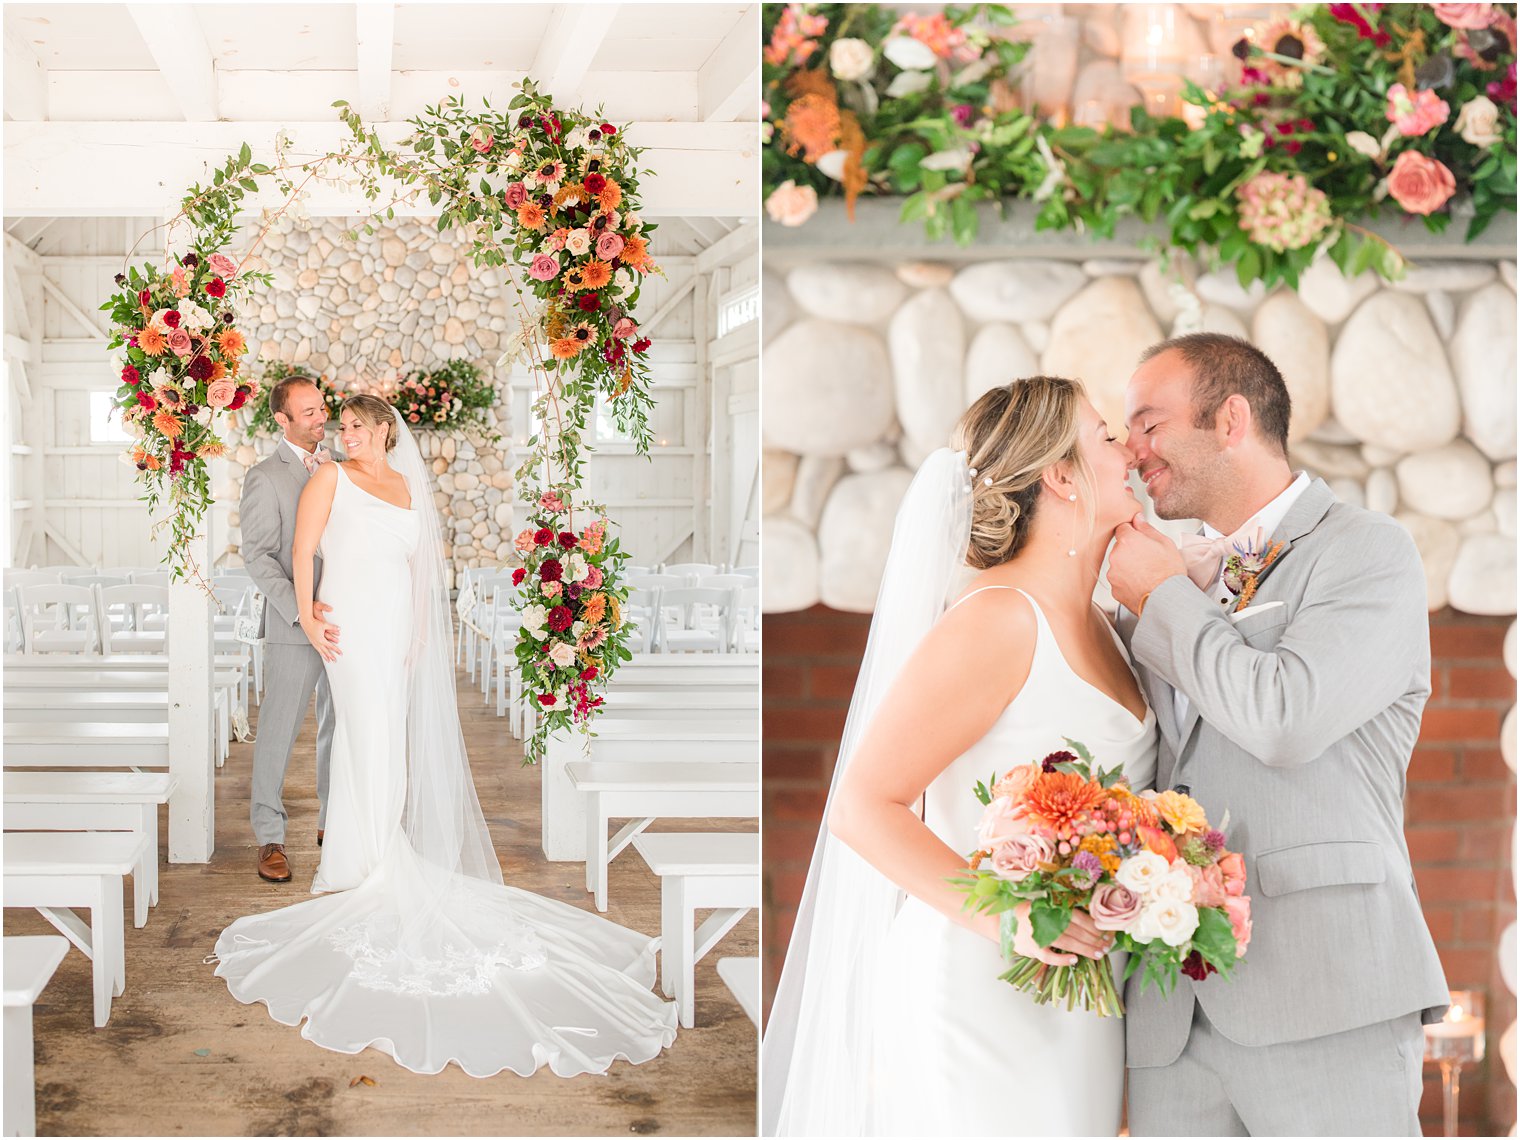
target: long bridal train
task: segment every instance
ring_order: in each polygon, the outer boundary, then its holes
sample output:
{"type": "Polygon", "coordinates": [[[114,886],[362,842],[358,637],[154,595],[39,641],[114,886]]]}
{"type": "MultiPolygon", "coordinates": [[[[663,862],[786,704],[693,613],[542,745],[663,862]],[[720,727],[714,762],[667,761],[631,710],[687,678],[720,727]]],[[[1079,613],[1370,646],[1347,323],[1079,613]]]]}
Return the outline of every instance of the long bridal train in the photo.
{"type": "MultiPolygon", "coordinates": [[[[486,1077],[507,1069],[524,1076],[547,1064],[559,1076],[604,1072],[618,1059],[638,1063],[656,1056],[676,1038],[677,1008],[653,994],[655,940],[569,905],[505,885],[473,786],[459,723],[441,535],[426,467],[408,430],[385,404],[363,395],[344,403],[344,443],[350,460],[318,467],[302,495],[332,503],[320,536],[322,575],[316,598],[332,607],[328,619],[340,629],[341,652],[326,664],[336,714],[328,826],[313,890],[334,892],[266,913],[238,918],[218,937],[216,971],[239,1001],[264,1003],[272,1016],[322,1047],[350,1054],[374,1046],[417,1073],[438,1073],[452,1060],[471,1076],[486,1077]],[[410,507],[366,491],[347,468],[385,479],[387,431],[399,435],[394,466],[408,482],[410,507]]],[[[297,522],[297,563],[310,560],[312,535],[297,522]]]]}

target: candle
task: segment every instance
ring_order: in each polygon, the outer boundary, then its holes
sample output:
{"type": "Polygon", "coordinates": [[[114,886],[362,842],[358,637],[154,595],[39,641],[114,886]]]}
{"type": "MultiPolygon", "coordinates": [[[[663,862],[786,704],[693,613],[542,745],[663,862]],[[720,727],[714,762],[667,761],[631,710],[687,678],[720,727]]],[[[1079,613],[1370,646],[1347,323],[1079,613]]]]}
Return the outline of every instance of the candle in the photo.
{"type": "Polygon", "coordinates": [[[1460,1020],[1447,1020],[1423,1027],[1427,1037],[1444,1038],[1481,1037],[1484,1032],[1484,1018],[1464,1018],[1460,1020]]]}

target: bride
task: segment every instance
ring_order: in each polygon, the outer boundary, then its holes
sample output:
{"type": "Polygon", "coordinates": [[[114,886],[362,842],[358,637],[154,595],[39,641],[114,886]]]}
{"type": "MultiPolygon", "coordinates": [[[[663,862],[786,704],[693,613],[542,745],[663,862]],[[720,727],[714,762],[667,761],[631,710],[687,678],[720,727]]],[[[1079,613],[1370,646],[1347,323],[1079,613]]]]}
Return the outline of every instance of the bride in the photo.
{"type": "Polygon", "coordinates": [[[361,394],[343,403],[340,430],[348,461],[319,466],[301,496],[294,545],[295,584],[304,630],[325,661],[336,716],[328,819],[311,900],[232,922],[216,943],[217,971],[238,1001],[265,1003],[272,1017],[322,1047],[352,1054],[374,1045],[414,1072],[437,1073],[452,1060],[471,1076],[485,1077],[507,1069],[526,1076],[545,1064],[560,1076],[605,1072],[617,1058],[639,1063],[657,1056],[675,1037],[676,1008],[653,995],[654,941],[566,904],[505,886],[474,789],[458,721],[441,532],[427,470],[412,435],[388,403],[361,394]],[[320,591],[313,590],[313,553],[324,558],[320,591]],[[331,607],[325,622],[313,614],[316,601],[331,607]]]}
{"type": "MultiPolygon", "coordinates": [[[[1134,457],[1110,432],[1075,381],[1037,376],[988,392],[962,416],[953,443],[925,460],[902,504],[819,840],[765,1038],[762,1130],[766,1135],[1116,1135],[1120,1123],[1124,1076],[1123,1021],[1041,1005],[1002,982],[996,917],[962,910],[963,895],[946,881],[964,869],[981,813],[975,782],[1061,749],[1066,735],[1083,741],[1105,768],[1122,764],[1135,790],[1149,788],[1155,769],[1155,725],[1117,635],[1091,598],[1113,531],[1140,506],[1125,481],[1134,457]],[[981,571],[962,593],[965,567],[981,571]]],[[[1034,944],[1025,912],[1014,942],[1019,953],[1061,965],[1106,953],[1110,939],[1081,911],[1048,951],[1034,944]]]]}

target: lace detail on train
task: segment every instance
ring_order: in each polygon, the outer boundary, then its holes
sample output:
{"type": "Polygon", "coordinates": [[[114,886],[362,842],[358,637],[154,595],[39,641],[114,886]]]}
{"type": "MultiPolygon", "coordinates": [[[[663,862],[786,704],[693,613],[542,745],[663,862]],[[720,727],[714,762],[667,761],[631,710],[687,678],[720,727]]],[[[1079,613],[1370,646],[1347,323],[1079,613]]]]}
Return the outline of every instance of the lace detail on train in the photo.
{"type": "Polygon", "coordinates": [[[441,996],[481,995],[490,991],[497,969],[528,970],[540,968],[549,960],[546,948],[535,932],[520,929],[487,950],[469,944],[444,943],[440,957],[417,957],[401,951],[401,923],[393,916],[370,914],[359,922],[330,932],[326,940],[353,960],[352,979],[369,989],[414,995],[441,996]]]}

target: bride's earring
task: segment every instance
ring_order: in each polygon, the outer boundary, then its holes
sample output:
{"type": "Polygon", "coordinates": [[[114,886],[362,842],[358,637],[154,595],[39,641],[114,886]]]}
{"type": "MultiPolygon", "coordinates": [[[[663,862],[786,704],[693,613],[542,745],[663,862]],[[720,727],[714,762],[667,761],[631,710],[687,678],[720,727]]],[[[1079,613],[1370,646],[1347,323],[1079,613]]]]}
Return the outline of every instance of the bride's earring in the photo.
{"type": "MultiPolygon", "coordinates": [[[[1076,517],[1076,511],[1074,506],[1073,517],[1073,544],[1075,541],[1076,517]]],[[[1077,550],[1074,545],[1067,552],[1069,557],[1075,557],[1077,554],[1077,550]]],[[[1075,504],[1078,496],[1074,493],[1070,493],[1068,497],[1071,502],[1075,504]]]]}

